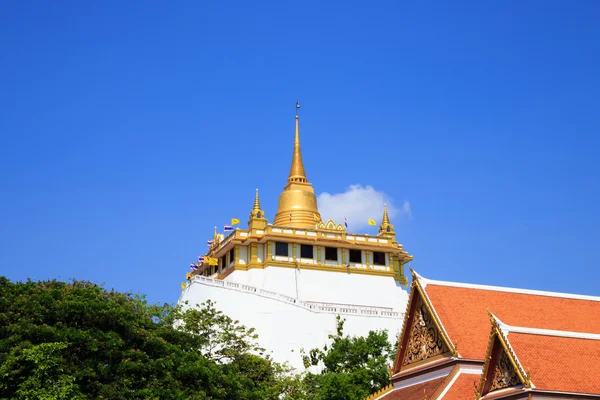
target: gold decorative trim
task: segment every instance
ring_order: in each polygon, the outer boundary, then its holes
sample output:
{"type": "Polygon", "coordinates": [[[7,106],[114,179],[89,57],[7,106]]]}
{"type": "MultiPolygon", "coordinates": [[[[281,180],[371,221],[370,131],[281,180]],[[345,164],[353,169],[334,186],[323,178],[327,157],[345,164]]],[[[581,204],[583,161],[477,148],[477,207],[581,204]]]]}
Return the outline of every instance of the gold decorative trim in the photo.
{"type": "Polygon", "coordinates": [[[402,367],[401,371],[404,372],[412,370],[423,365],[432,363],[436,361],[445,359],[451,357],[452,357],[452,353],[450,351],[446,351],[446,352],[420,360],[410,364],[404,365],[402,365],[402,367]]]}
{"type": "Polygon", "coordinates": [[[432,315],[428,310],[422,298],[417,300],[413,313],[413,317],[408,332],[408,338],[402,359],[401,368],[406,366],[415,364],[417,362],[427,360],[445,353],[449,353],[449,349],[444,342],[441,332],[435,326],[432,315]]]}
{"type": "Polygon", "coordinates": [[[263,234],[258,235],[252,234],[252,230],[237,229],[232,233],[219,241],[219,245],[213,245],[212,249],[215,253],[219,253],[227,248],[230,243],[234,242],[238,244],[247,244],[255,242],[263,243],[269,240],[277,240],[282,239],[296,243],[313,244],[316,242],[329,242],[348,249],[370,249],[376,251],[385,251],[395,254],[405,263],[412,261],[413,257],[403,250],[403,246],[395,242],[390,242],[388,237],[356,234],[348,234],[344,231],[333,231],[341,236],[331,238],[319,235],[321,233],[333,233],[329,230],[288,227],[275,227],[270,225],[265,227],[263,234]],[[366,239],[387,239],[387,243],[352,240],[346,238],[347,234],[354,237],[363,237],[366,239]],[[314,232],[317,236],[302,236],[294,234],[296,231],[314,232]],[[292,230],[294,233],[286,234],[278,232],[273,232],[274,228],[279,230],[288,229],[292,230]],[[241,236],[244,232],[247,236],[241,236]]]}
{"type": "Polygon", "coordinates": [[[324,221],[319,222],[316,226],[317,230],[323,230],[330,231],[345,232],[346,228],[341,224],[337,224],[331,219],[327,220],[329,221],[323,222],[324,221]]]}
{"type": "Polygon", "coordinates": [[[363,400],[374,400],[390,392],[394,389],[394,386],[391,384],[370,395],[363,400]]]}
{"type": "MultiPolygon", "coordinates": [[[[403,366],[402,363],[404,357],[403,350],[403,344],[406,338],[408,344],[408,340],[407,335],[409,335],[407,323],[410,317],[412,308],[415,301],[415,297],[419,296],[422,300],[427,310],[433,318],[434,325],[440,334],[445,345],[452,357],[458,357],[456,345],[452,344],[438,316],[425,291],[420,284],[417,276],[414,270],[410,269],[412,277],[411,289],[400,336],[398,348],[394,365],[394,372],[395,374],[406,368],[408,366],[403,366]]],[[[407,368],[411,368],[415,364],[411,364],[407,368]]]]}
{"type": "Polygon", "coordinates": [[[491,385],[488,391],[490,392],[514,386],[520,383],[520,381],[508,355],[505,351],[501,351],[496,361],[493,375],[491,385]]]}
{"type": "Polygon", "coordinates": [[[434,322],[437,328],[440,332],[445,343],[448,348],[452,353],[453,357],[457,357],[459,356],[456,345],[452,343],[440,319],[427,294],[421,285],[416,274],[412,268],[410,270],[413,276],[413,281],[415,281],[418,289],[421,294],[424,301],[428,310],[433,316],[434,322]]]}
{"type": "MultiPolygon", "coordinates": [[[[531,381],[529,373],[525,373],[518,360],[501,329],[496,319],[492,313],[488,311],[489,316],[492,326],[483,367],[480,380],[479,387],[475,386],[475,392],[476,400],[490,392],[504,387],[508,387],[522,384],[524,388],[531,388],[531,381]],[[495,377],[490,375],[490,366],[496,348],[496,357],[494,367],[494,374],[496,374],[496,369],[502,352],[508,360],[507,360],[514,371],[519,382],[509,384],[508,386],[503,386],[495,377]],[[488,382],[488,377],[491,377],[490,387],[484,391],[485,387],[488,382]],[[500,345],[500,349],[495,345],[497,340],[500,345]]],[[[504,371],[510,375],[506,377],[511,383],[510,371],[504,371]]]]}
{"type": "Polygon", "coordinates": [[[243,264],[237,264],[231,269],[246,271],[254,268],[261,269],[269,267],[297,268],[309,270],[314,270],[332,272],[338,272],[368,275],[390,277],[394,277],[394,271],[385,271],[370,269],[366,269],[347,267],[344,265],[331,265],[316,263],[318,264],[309,264],[292,261],[288,262],[271,260],[272,261],[265,261],[261,263],[243,264]]]}
{"type": "Polygon", "coordinates": [[[403,322],[398,343],[398,347],[393,369],[394,375],[400,371],[400,355],[403,347],[403,343],[405,335],[405,331],[410,312],[414,298],[417,294],[416,285],[414,278],[411,284],[411,290],[409,296],[409,300],[404,315],[403,322]]]}

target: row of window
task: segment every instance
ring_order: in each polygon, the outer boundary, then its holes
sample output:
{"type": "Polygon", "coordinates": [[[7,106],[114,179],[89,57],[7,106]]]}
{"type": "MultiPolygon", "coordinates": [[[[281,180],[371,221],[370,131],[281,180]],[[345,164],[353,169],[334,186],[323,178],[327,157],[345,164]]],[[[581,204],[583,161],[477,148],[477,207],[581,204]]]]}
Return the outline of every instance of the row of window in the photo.
{"type": "MultiPolygon", "coordinates": [[[[289,244],[285,242],[275,242],[275,256],[289,256],[289,244]]],[[[300,247],[300,258],[314,258],[314,246],[302,244],[300,247]]],[[[325,247],[325,260],[330,261],[338,261],[338,253],[337,248],[331,247],[325,247]]],[[[349,262],[354,263],[363,263],[361,250],[349,249],[349,262]]],[[[373,265],[385,265],[385,252],[373,252],[373,265]]]]}

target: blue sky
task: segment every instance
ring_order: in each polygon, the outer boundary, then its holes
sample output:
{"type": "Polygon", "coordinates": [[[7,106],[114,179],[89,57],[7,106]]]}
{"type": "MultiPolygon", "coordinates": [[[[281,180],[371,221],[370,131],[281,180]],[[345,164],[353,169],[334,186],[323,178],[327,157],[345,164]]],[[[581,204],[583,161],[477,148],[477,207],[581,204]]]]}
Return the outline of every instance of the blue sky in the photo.
{"type": "Polygon", "coordinates": [[[582,1],[429,2],[260,2],[260,6],[239,2],[6,2],[0,4],[0,274],[13,279],[88,279],[118,289],[146,293],[151,302],[176,302],[187,267],[203,251],[215,225],[221,226],[234,216],[246,222],[257,186],[268,217],[273,218],[291,161],[295,101],[300,100],[303,155],[307,174],[317,193],[344,194],[351,185],[371,186],[399,209],[409,202],[411,214],[398,212],[393,220],[400,241],[415,258],[412,265],[422,276],[439,279],[599,295],[600,189],[600,73],[600,2],[582,1]]]}

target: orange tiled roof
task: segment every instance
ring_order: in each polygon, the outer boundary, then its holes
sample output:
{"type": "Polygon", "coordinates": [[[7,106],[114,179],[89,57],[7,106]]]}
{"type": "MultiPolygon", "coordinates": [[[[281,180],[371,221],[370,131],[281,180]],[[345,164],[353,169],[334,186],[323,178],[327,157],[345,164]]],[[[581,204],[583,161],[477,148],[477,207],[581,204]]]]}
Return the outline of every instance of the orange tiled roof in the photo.
{"type": "Polygon", "coordinates": [[[506,324],[545,329],[594,333],[600,335],[600,298],[555,294],[543,292],[532,293],[525,290],[519,292],[515,289],[497,288],[474,285],[467,285],[433,281],[419,278],[419,282],[424,285],[424,289],[443,325],[452,343],[458,343],[458,353],[463,358],[483,360],[486,352],[490,329],[488,309],[506,324]]]}
{"type": "MultiPolygon", "coordinates": [[[[380,400],[422,400],[431,396],[444,381],[446,377],[439,377],[441,378],[434,379],[400,389],[396,389],[381,397],[380,400]]],[[[472,400],[473,396],[469,399],[472,400]]]]}
{"type": "Polygon", "coordinates": [[[473,400],[475,395],[475,387],[474,385],[479,383],[480,379],[480,375],[476,374],[467,374],[461,373],[458,377],[454,382],[450,388],[446,393],[443,398],[445,400],[473,400]]]}
{"type": "Polygon", "coordinates": [[[581,393],[600,394],[600,340],[558,336],[549,336],[537,334],[510,332],[507,339],[524,370],[530,372],[530,379],[536,389],[545,390],[581,393]]]}

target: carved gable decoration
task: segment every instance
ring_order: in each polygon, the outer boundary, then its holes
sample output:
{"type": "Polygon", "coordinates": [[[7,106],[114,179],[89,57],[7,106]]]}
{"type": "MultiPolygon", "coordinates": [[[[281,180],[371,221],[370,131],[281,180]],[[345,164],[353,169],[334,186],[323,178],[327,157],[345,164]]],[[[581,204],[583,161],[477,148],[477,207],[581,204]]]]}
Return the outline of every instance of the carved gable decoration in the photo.
{"type": "Polygon", "coordinates": [[[433,317],[419,295],[417,302],[412,319],[411,327],[407,327],[408,332],[408,339],[404,355],[402,362],[402,366],[408,365],[423,360],[449,352],[450,350],[446,345],[441,333],[435,324],[433,317]]]}
{"type": "Polygon", "coordinates": [[[491,385],[489,389],[489,392],[514,386],[519,384],[520,382],[518,375],[507,353],[502,349],[500,349],[492,377],[491,385]]]}
{"type": "Polygon", "coordinates": [[[330,218],[327,222],[323,222],[323,221],[319,222],[317,226],[317,229],[323,230],[340,231],[345,231],[345,227],[341,224],[337,224],[336,226],[335,222],[331,219],[330,218]]]}

